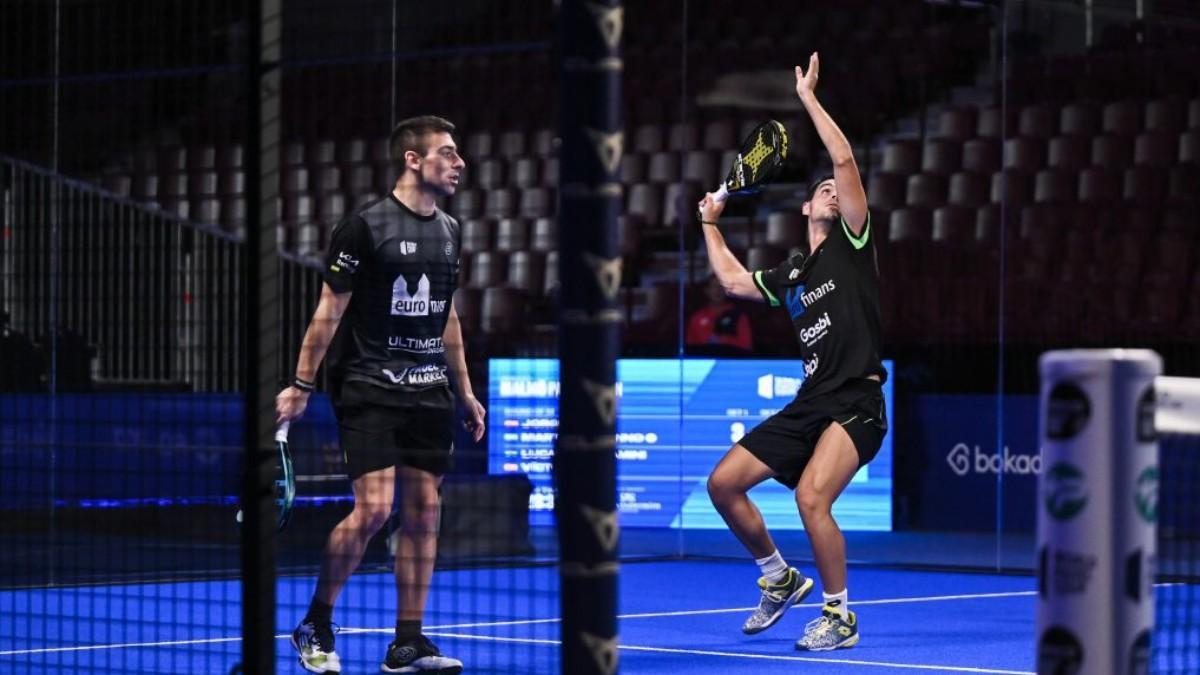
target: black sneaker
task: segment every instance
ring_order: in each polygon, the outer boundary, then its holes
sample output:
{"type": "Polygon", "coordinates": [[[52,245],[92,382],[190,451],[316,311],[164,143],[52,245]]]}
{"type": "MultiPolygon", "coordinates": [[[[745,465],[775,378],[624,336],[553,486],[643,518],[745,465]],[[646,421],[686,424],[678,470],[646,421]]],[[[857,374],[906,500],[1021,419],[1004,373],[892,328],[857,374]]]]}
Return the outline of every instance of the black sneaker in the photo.
{"type": "Polygon", "coordinates": [[[291,642],[298,653],[300,663],[308,672],[327,674],[337,674],[341,673],[340,660],[334,649],[334,631],[332,624],[318,624],[306,618],[295,630],[292,635],[291,642]]]}
{"type": "Polygon", "coordinates": [[[388,673],[425,673],[433,675],[457,675],[463,671],[463,664],[458,660],[443,656],[438,648],[426,636],[422,635],[405,642],[393,641],[389,646],[385,660],[381,666],[381,671],[388,673]]]}

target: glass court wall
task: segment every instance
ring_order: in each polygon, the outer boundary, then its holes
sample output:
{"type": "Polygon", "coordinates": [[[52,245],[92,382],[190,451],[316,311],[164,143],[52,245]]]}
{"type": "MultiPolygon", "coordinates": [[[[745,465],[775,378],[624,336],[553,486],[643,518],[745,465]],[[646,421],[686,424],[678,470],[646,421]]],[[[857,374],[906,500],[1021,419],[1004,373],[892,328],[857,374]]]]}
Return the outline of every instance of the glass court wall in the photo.
{"type": "MultiPolygon", "coordinates": [[[[258,92],[266,112],[252,119],[246,82],[251,31],[242,3],[93,2],[7,2],[0,74],[0,307],[3,311],[0,422],[5,481],[0,605],[21,645],[0,660],[18,673],[119,666],[130,672],[226,672],[241,660],[243,539],[235,518],[242,484],[247,365],[246,303],[262,303],[245,271],[249,221],[276,246],[261,263],[276,274],[277,292],[258,308],[271,354],[261,371],[289,380],[320,292],[335,227],[346,215],[391,193],[398,172],[387,139],[397,121],[426,113],[451,119],[464,168],[455,193],[439,203],[461,226],[456,309],[473,391],[489,414],[481,441],[455,423],[454,461],[441,490],[440,541],[424,624],[439,627],[558,617],[560,597],[554,482],[564,270],[563,239],[586,225],[560,219],[564,74],[559,2],[461,2],[443,6],[400,0],[282,2],[265,67],[279,84],[258,92]]],[[[760,194],[731,198],[720,222],[726,243],[747,270],[769,270],[807,246],[806,187],[831,161],[796,93],[793,68],[820,52],[818,98],[850,141],[868,199],[879,277],[889,436],[835,508],[853,564],[1032,573],[1038,471],[1036,358],[1049,348],[1150,347],[1161,353],[1169,375],[1198,375],[1197,193],[1200,111],[1195,42],[1200,19],[1186,3],[918,2],[792,3],[636,0],[604,25],[620,41],[619,102],[622,133],[613,170],[621,190],[614,235],[619,258],[615,463],[621,561],[745,560],[748,585],[755,569],[708,499],[707,475],[731,444],[789,401],[806,372],[788,310],[723,298],[714,285],[695,206],[722,181],[749,131],[770,118],[788,129],[788,161],[760,194]]],[[[309,609],[328,532],[352,510],[351,486],[331,399],[341,380],[326,370],[291,438],[298,496],[290,523],[275,539],[274,634],[289,633],[309,609]]],[[[391,572],[398,551],[395,515],[367,542],[359,570],[337,602],[338,645],[345,661],[378,658],[386,647],[398,600],[391,572]]],[[[440,641],[447,652],[492,672],[558,672],[558,655],[543,644],[440,641]]],[[[813,559],[791,492],[771,480],[751,493],[788,560],[810,571],[813,559]]],[[[287,640],[274,641],[278,671],[296,667],[287,640]]],[[[558,625],[547,621],[533,638],[557,640],[558,625]]]]}

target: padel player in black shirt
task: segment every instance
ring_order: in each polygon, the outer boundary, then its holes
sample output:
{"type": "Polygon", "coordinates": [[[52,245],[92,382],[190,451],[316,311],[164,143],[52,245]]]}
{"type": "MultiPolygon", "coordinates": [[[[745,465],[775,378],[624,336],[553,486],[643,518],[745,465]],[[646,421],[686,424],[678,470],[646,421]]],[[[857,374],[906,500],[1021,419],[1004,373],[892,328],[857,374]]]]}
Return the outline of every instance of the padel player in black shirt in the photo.
{"type": "Polygon", "coordinates": [[[369,540],[388,521],[398,482],[401,497],[395,571],[398,598],[396,636],[389,646],[381,668],[383,672],[458,674],[463,663],[445,656],[422,633],[422,619],[436,555],[440,483],[451,463],[454,406],[449,386],[453,382],[468,414],[464,423],[478,441],[484,433],[484,409],[475,397],[467,373],[462,335],[453,300],[457,280],[461,239],[458,223],[436,207],[436,199],[455,193],[464,164],[452,136],[453,124],[430,115],[401,121],[390,136],[390,154],[399,176],[390,193],[345,218],[332,232],[321,298],[305,336],[293,383],[276,398],[279,421],[295,419],[303,414],[318,366],[329,350],[330,391],[354,496],[354,510],[332,530],[323,552],[319,578],[309,610],[291,637],[303,668],[314,673],[341,673],[332,627],[333,606],[346,581],[359,564],[369,540]]]}
{"type": "Polygon", "coordinates": [[[881,385],[886,375],[881,365],[878,278],[866,196],[849,142],[815,97],[819,61],[813,53],[807,72],[796,67],[796,90],[832,160],[833,175],[813,182],[801,211],[808,217],[809,255],[795,255],[774,269],[750,273],[730,252],[716,224],[725,206],[708,195],[698,205],[710,262],[729,296],[764,300],[789,312],[795,327],[807,375],[794,400],[741,439],[724,456],[707,480],[710,497],[727,524],[756,560],[762,573],[760,605],[743,626],[743,632],[754,634],[773,626],[789,607],[807,596],[815,584],[783,560],[747,491],[770,477],[792,488],[814,555],[825,599],[822,615],[809,623],[795,648],[814,651],[850,647],[859,641],[857,617],[847,606],[845,541],[832,515],[832,505],[859,468],[875,457],[887,429],[881,385]]]}

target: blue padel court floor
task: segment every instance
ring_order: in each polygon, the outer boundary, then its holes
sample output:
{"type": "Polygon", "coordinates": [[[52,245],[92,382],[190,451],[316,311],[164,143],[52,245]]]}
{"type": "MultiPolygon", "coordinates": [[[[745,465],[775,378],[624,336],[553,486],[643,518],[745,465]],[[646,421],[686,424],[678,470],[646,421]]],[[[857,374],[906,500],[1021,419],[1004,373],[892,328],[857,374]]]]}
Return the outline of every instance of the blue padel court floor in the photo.
{"type": "MultiPolygon", "coordinates": [[[[778,672],[861,673],[1034,673],[1035,581],[1031,577],[851,567],[850,576],[851,605],[859,615],[862,640],[855,648],[823,653],[798,652],[792,647],[807,621],[818,615],[817,601],[794,607],[774,628],[755,636],[743,636],[739,627],[758,599],[753,562],[692,560],[623,563],[620,580],[619,667],[621,673],[753,673],[778,672]]],[[[239,659],[240,583],[235,580],[13,590],[0,592],[0,672],[45,675],[61,673],[229,673],[239,659]]],[[[424,631],[447,653],[464,661],[467,673],[560,673],[557,568],[550,566],[438,571],[429,602],[424,631]]],[[[334,618],[340,629],[336,642],[345,673],[379,673],[379,664],[392,633],[396,599],[390,573],[366,570],[353,578],[340,599],[334,618]]],[[[279,579],[275,651],[277,673],[301,673],[286,636],[306,609],[314,578],[299,576],[279,579]]]]}

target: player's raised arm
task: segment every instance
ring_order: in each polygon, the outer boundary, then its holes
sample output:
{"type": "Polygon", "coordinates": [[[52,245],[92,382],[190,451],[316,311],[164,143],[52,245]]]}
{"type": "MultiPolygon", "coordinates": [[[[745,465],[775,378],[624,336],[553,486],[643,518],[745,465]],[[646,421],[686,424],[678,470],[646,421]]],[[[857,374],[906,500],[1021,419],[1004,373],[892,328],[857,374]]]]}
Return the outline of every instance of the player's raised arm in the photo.
{"type": "Polygon", "coordinates": [[[866,195],[849,141],[820,103],[815,93],[819,72],[819,56],[814,52],[810,58],[807,72],[800,66],[795,67],[796,91],[811,119],[832,161],[839,211],[855,236],[860,236],[866,223],[868,210],[866,195]]]}
{"type": "Polygon", "coordinates": [[[725,206],[725,202],[716,200],[713,193],[707,193],[698,206],[709,262],[726,295],[737,298],[762,301],[763,299],[750,274],[729,249],[716,224],[725,206]]]}

